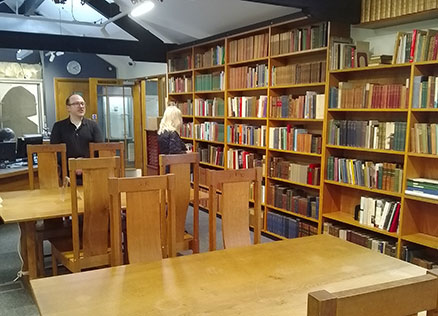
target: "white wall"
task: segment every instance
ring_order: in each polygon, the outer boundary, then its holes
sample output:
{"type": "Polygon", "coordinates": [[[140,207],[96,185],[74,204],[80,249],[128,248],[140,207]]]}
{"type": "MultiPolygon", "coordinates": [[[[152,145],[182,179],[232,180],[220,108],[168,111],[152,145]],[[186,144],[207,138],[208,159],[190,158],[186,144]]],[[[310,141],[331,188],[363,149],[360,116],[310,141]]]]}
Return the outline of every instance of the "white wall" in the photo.
{"type": "Polygon", "coordinates": [[[359,41],[366,41],[370,42],[370,47],[371,55],[393,55],[395,43],[397,32],[412,32],[413,29],[419,29],[423,30],[432,29],[438,29],[438,19],[432,19],[434,20],[429,20],[406,24],[389,27],[382,28],[374,30],[366,29],[355,27],[351,27],[351,35],[354,40],[359,41]]]}
{"type": "Polygon", "coordinates": [[[143,62],[133,61],[130,57],[126,56],[102,55],[98,55],[98,56],[114,66],[116,68],[117,78],[120,79],[128,79],[143,78],[149,76],[157,75],[166,73],[166,63],[159,63],[143,62]]]}

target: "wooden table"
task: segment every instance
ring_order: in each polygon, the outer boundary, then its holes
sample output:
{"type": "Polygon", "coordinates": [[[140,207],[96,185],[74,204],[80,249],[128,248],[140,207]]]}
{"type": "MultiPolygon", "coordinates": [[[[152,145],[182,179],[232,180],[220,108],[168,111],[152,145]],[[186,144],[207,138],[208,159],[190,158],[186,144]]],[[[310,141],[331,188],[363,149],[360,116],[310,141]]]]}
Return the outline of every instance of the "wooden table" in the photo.
{"type": "MultiPolygon", "coordinates": [[[[61,189],[43,190],[28,190],[5,192],[0,192],[0,196],[3,200],[0,209],[0,216],[5,223],[19,223],[23,240],[25,240],[25,249],[22,249],[25,259],[30,279],[38,277],[37,267],[36,246],[36,230],[35,225],[37,220],[41,220],[53,218],[59,218],[71,215],[71,206],[70,189],[61,189]]],[[[83,210],[83,206],[79,202],[80,210],[83,210]]]]}
{"type": "Polygon", "coordinates": [[[424,274],[424,269],[391,257],[384,255],[328,235],[319,235],[310,237],[267,243],[243,248],[223,250],[168,259],[148,264],[135,264],[30,281],[41,315],[222,315],[277,315],[306,315],[307,293],[322,289],[334,291],[387,282],[424,274]]]}

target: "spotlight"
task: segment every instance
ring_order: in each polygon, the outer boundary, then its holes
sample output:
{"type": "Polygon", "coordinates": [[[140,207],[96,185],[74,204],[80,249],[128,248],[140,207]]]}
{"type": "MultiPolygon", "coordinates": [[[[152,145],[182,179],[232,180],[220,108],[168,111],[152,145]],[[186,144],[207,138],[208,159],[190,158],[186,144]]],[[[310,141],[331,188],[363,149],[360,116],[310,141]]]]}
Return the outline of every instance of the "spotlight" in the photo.
{"type": "MultiPolygon", "coordinates": [[[[133,17],[137,17],[148,12],[153,9],[155,5],[154,4],[152,1],[148,0],[141,2],[140,4],[136,6],[132,9],[131,14],[133,17]]],[[[137,2],[136,0],[135,2],[137,2]]]]}

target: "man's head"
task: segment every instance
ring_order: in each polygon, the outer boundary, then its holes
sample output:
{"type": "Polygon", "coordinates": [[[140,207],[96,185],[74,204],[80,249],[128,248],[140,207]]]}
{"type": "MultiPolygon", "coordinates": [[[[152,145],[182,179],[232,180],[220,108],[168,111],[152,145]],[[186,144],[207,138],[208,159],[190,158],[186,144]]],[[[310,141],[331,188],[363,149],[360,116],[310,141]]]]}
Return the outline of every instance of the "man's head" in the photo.
{"type": "Polygon", "coordinates": [[[82,96],[75,94],[69,96],[66,100],[66,104],[67,110],[72,118],[79,119],[80,119],[85,116],[86,108],[86,104],[82,96]]]}

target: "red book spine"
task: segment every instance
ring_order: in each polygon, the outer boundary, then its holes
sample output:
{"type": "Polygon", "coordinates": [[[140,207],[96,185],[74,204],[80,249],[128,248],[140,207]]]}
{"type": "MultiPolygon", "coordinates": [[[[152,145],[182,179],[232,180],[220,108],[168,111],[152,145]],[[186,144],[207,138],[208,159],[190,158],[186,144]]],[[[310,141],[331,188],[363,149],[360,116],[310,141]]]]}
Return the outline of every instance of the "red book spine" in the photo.
{"type": "Polygon", "coordinates": [[[414,60],[415,54],[415,50],[417,34],[417,29],[414,29],[413,31],[411,47],[410,51],[410,55],[409,62],[413,62],[414,60]]]}

